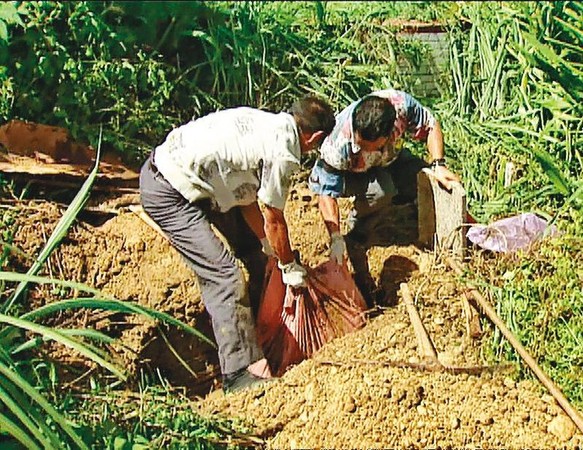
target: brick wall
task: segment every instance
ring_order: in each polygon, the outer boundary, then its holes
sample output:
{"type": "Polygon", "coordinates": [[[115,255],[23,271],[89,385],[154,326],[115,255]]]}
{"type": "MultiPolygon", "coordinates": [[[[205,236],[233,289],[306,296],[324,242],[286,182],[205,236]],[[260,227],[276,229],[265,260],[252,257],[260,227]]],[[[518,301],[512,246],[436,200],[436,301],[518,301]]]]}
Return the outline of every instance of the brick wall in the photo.
{"type": "Polygon", "coordinates": [[[421,42],[429,47],[429,54],[426,59],[423,59],[420,66],[416,68],[406,65],[400,66],[401,74],[412,77],[412,83],[411,93],[420,97],[436,97],[440,95],[439,86],[443,86],[442,79],[449,69],[449,44],[448,35],[444,28],[437,24],[429,24],[414,22],[408,22],[400,24],[400,30],[397,34],[401,39],[412,40],[416,40],[421,42]]]}

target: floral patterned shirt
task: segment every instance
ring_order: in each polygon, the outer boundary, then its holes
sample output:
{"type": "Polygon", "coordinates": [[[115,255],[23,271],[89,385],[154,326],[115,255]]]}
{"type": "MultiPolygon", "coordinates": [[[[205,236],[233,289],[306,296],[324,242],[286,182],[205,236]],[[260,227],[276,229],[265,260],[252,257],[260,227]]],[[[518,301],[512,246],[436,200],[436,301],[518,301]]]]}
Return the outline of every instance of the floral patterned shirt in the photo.
{"type": "Polygon", "coordinates": [[[436,121],[430,110],[423,106],[411,95],[402,91],[388,89],[374,92],[369,95],[386,98],[392,103],[396,111],[396,117],[392,134],[381,151],[363,152],[354,140],[353,119],[354,110],[361,100],[355,101],[336,116],[336,124],[331,134],[327,136],[320,148],[319,157],[312,171],[309,182],[311,188],[315,193],[337,197],[343,195],[343,173],[360,173],[365,172],[374,167],[380,167],[387,166],[397,158],[402,148],[404,132],[408,132],[416,140],[426,140],[436,121]]]}

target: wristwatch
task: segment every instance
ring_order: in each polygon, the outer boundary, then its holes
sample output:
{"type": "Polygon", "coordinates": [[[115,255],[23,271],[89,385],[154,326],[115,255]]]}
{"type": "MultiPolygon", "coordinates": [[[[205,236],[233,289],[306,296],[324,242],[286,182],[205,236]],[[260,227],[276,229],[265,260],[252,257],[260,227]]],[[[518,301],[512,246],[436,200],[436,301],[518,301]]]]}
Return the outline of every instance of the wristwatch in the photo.
{"type": "Polygon", "coordinates": [[[438,166],[445,167],[446,167],[446,162],[445,158],[436,158],[438,159],[434,159],[431,163],[431,167],[434,168],[438,166]]]}

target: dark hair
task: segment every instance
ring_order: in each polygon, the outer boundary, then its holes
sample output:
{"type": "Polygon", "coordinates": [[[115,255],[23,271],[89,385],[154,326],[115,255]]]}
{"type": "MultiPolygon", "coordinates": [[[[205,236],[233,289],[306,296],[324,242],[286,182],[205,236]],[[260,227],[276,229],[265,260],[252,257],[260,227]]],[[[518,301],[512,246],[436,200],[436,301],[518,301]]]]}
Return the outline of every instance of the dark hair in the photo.
{"type": "Polygon", "coordinates": [[[394,106],[387,99],[372,95],[364,98],[361,101],[355,108],[353,115],[353,129],[360,134],[361,138],[367,141],[374,141],[378,138],[388,136],[392,133],[396,116],[396,112],[394,106]]]}
{"type": "Polygon", "coordinates": [[[313,133],[317,131],[324,131],[325,135],[330,134],[335,125],[335,119],[333,110],[327,101],[313,95],[309,95],[302,98],[293,103],[289,111],[294,117],[301,131],[306,132],[313,133]]]}

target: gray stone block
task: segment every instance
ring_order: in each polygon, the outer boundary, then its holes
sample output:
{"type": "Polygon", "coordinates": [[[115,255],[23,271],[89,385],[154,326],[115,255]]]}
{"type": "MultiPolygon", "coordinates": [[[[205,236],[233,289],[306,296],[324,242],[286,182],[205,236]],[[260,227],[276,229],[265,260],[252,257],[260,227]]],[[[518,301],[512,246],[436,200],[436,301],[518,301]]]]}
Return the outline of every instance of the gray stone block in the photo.
{"type": "Polygon", "coordinates": [[[450,250],[457,255],[463,255],[466,247],[465,227],[467,214],[466,203],[466,193],[461,184],[456,183],[450,192],[441,187],[434,177],[430,169],[422,169],[417,176],[418,186],[418,239],[420,244],[432,248],[436,248],[440,250],[450,250]]]}

